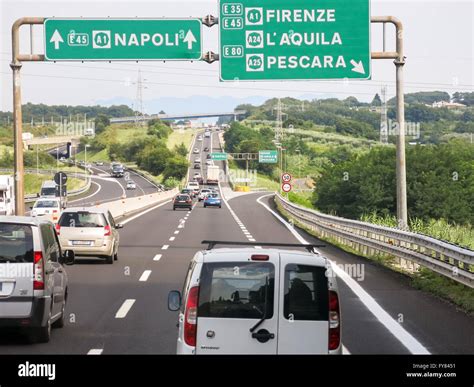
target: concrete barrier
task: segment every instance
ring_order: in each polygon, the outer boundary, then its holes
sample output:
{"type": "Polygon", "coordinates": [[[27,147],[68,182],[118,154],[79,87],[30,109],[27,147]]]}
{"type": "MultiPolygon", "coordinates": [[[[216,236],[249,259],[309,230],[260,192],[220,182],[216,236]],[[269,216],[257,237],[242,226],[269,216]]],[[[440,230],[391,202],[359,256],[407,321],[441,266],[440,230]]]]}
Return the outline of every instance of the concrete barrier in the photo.
{"type": "Polygon", "coordinates": [[[140,211],[145,210],[174,197],[178,192],[178,188],[173,189],[173,190],[148,194],[136,197],[126,198],[110,202],[102,203],[98,202],[95,206],[101,208],[105,208],[110,211],[115,220],[120,220],[124,218],[140,211]]]}

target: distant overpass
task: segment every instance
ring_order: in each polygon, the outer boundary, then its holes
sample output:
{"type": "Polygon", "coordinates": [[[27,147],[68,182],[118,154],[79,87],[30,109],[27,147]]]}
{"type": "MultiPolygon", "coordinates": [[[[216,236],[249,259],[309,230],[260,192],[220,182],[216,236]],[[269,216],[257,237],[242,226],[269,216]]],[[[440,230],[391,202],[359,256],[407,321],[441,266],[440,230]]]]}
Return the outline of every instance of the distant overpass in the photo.
{"type": "Polygon", "coordinates": [[[134,122],[138,119],[140,121],[148,121],[153,119],[168,120],[193,119],[203,118],[222,117],[231,117],[235,120],[237,120],[237,117],[242,115],[247,112],[244,110],[236,110],[238,111],[215,113],[198,113],[176,114],[156,114],[148,116],[138,117],[134,116],[115,118],[111,118],[110,121],[112,123],[119,123],[134,122]]]}
{"type": "Polygon", "coordinates": [[[48,145],[65,144],[69,142],[79,142],[82,135],[66,135],[64,136],[39,137],[34,137],[34,138],[23,141],[25,148],[35,145],[48,145]]]}

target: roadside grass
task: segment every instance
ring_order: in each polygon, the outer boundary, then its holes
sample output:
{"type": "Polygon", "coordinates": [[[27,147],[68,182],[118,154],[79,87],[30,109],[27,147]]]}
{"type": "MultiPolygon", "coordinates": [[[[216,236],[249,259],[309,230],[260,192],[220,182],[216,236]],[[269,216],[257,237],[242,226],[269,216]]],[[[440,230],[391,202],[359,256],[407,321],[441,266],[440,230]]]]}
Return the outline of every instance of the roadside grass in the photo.
{"type": "MultiPolygon", "coordinates": [[[[51,180],[53,179],[53,175],[43,175],[29,174],[25,174],[24,178],[25,190],[25,195],[35,194],[40,192],[41,186],[44,181],[51,180]]],[[[74,178],[69,175],[67,186],[68,191],[73,191],[71,190],[77,189],[85,185],[85,181],[81,179],[74,178]]]]}
{"type": "MultiPolygon", "coordinates": [[[[103,149],[102,151],[96,152],[88,150],[87,153],[87,163],[91,162],[96,161],[110,162],[111,161],[108,154],[108,150],[107,149],[103,149]]],[[[85,155],[83,150],[82,152],[78,153],[74,156],[77,162],[78,161],[84,161],[84,157],[85,155]]]]}
{"type": "Polygon", "coordinates": [[[187,130],[176,130],[172,132],[169,136],[167,140],[167,145],[168,149],[173,150],[174,148],[182,143],[187,147],[188,149],[192,141],[194,133],[193,130],[189,129],[187,130]]]}

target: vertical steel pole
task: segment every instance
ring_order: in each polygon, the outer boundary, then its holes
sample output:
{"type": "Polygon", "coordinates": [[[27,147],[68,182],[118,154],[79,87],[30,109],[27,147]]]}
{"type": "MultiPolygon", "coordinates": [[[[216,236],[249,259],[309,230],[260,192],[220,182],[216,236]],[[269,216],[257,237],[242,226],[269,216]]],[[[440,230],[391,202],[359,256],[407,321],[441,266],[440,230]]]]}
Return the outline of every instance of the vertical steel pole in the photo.
{"type": "MultiPolygon", "coordinates": [[[[21,94],[21,84],[20,71],[22,64],[17,61],[11,63],[10,66],[13,71],[13,119],[14,141],[14,168],[15,190],[15,215],[22,216],[25,214],[24,193],[24,176],[23,153],[22,128],[22,117],[21,94]]],[[[15,44],[15,36],[12,43],[15,44]]]]}

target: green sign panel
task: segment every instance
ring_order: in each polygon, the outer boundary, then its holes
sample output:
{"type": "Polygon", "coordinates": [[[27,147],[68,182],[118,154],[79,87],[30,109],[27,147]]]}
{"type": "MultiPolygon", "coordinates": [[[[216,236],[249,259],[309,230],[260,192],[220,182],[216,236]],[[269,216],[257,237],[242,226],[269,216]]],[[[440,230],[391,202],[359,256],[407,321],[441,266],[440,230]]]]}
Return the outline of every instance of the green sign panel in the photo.
{"type": "Polygon", "coordinates": [[[220,0],[219,8],[220,64],[221,81],[335,79],[370,79],[371,74],[370,29],[370,9],[369,0],[244,0],[240,1],[220,0]]]}
{"type": "Polygon", "coordinates": [[[262,150],[264,151],[259,151],[259,162],[262,163],[277,163],[278,161],[278,151],[276,150],[262,150]]]}
{"type": "Polygon", "coordinates": [[[200,60],[202,54],[201,31],[203,23],[198,19],[63,19],[46,19],[44,25],[45,59],[57,61],[64,60],[200,60]]]}
{"type": "Polygon", "coordinates": [[[211,153],[211,159],[214,160],[219,161],[223,161],[227,160],[227,153],[221,153],[217,152],[215,153],[211,153]]]}

